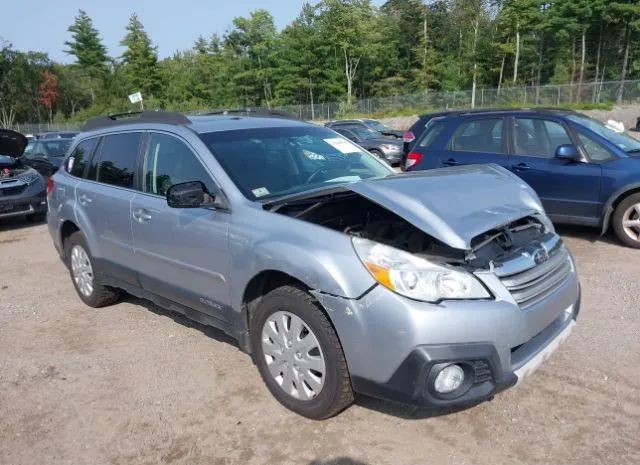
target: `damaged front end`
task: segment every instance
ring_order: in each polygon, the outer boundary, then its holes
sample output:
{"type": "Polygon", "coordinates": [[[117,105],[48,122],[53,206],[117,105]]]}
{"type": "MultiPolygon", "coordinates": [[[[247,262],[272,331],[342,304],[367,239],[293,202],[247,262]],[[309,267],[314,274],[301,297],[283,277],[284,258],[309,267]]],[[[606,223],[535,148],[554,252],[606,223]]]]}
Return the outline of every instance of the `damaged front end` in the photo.
{"type": "MultiPolygon", "coordinates": [[[[470,239],[468,248],[459,248],[445,242],[446,235],[433,236],[384,206],[346,187],[327,190],[265,205],[270,211],[338,231],[352,237],[355,251],[363,264],[378,283],[404,296],[416,300],[435,303],[445,300],[466,300],[489,299],[493,297],[491,291],[476,277],[476,273],[491,272],[504,279],[504,284],[519,304],[529,305],[551,292],[567,278],[573,267],[569,254],[545,217],[537,212],[525,210],[523,216],[488,230],[470,239]],[[547,262],[552,263],[516,280],[509,278],[540,266],[547,262]]],[[[452,242],[457,245],[455,239],[463,235],[459,232],[452,242]]]]}

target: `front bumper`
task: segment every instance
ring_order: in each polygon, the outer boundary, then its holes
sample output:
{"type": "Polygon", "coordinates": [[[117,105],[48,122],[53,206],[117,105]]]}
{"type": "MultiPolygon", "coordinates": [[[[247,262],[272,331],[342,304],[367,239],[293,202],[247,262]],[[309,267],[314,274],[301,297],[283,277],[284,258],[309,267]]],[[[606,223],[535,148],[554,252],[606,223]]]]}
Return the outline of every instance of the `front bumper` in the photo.
{"type": "Polygon", "coordinates": [[[0,197],[0,218],[13,217],[13,216],[28,215],[42,213],[47,211],[47,203],[45,190],[42,191],[34,195],[7,197],[0,197]]]}
{"type": "Polygon", "coordinates": [[[342,343],[355,392],[412,405],[435,407],[447,407],[473,404],[484,400],[505,389],[515,385],[541,365],[566,338],[574,325],[580,306],[580,292],[576,274],[572,273],[564,283],[544,299],[524,309],[520,308],[505,288],[501,292],[497,283],[485,282],[495,295],[495,300],[475,301],[444,301],[438,304],[429,304],[404,298],[380,286],[376,286],[360,299],[344,299],[319,293],[314,293],[330,315],[342,343]],[[439,395],[432,388],[436,371],[451,363],[463,364],[467,378],[472,380],[463,393],[458,392],[453,395],[439,395]]]}

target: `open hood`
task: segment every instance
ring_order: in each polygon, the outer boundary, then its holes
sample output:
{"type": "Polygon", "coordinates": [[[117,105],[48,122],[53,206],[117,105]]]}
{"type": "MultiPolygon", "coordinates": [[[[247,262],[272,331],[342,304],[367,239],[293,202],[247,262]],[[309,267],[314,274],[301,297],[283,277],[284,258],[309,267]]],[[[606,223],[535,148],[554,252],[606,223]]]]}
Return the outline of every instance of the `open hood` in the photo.
{"type": "Polygon", "coordinates": [[[397,214],[416,227],[453,248],[462,249],[470,249],[472,239],[480,234],[529,215],[544,211],[538,197],[525,182],[498,165],[469,165],[394,176],[373,180],[367,180],[346,185],[344,187],[397,214]]]}
{"type": "Polygon", "coordinates": [[[22,134],[18,132],[7,129],[0,129],[0,155],[4,155],[16,158],[22,155],[28,143],[27,138],[22,134]]]}

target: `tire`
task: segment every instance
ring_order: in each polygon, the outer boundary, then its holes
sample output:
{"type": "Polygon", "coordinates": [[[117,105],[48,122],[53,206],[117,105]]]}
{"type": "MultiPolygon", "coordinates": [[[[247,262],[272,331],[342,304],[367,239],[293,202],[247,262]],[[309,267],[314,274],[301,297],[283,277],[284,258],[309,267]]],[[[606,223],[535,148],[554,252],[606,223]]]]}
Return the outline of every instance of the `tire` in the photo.
{"type": "Polygon", "coordinates": [[[340,412],[353,402],[354,396],[346,362],[342,348],[334,329],[314,298],[307,292],[299,288],[287,285],[277,288],[263,297],[253,313],[250,325],[250,334],[253,351],[253,359],[258,368],[263,380],[274,397],[285,407],[305,417],[318,420],[328,418],[340,412]],[[273,319],[283,323],[283,318],[289,318],[289,331],[294,329],[295,317],[302,321],[302,338],[293,338],[293,332],[286,333],[277,325],[277,333],[266,328],[273,328],[273,319]],[[307,360],[324,360],[324,375],[316,376],[320,372],[308,367],[307,360]],[[289,344],[297,339],[300,344],[310,347],[316,342],[318,347],[313,349],[302,348],[302,357],[297,359],[301,352],[299,351],[292,355],[292,351],[296,351],[296,343],[286,348],[288,334],[289,344]],[[269,355],[271,348],[281,352],[277,359],[269,355]],[[282,384],[293,388],[292,392],[286,392],[282,384]],[[317,385],[319,378],[323,384],[318,390],[317,385]],[[280,381],[273,373],[280,372],[280,381]],[[280,362],[287,357],[290,362],[280,362]],[[313,393],[309,394],[309,389],[316,389],[313,393]],[[294,381],[290,384],[287,383],[287,379],[294,381]],[[289,379],[284,370],[289,371],[289,379]],[[292,367],[287,370],[288,363],[292,367]],[[311,335],[314,339],[308,339],[311,335]]]}
{"type": "Polygon", "coordinates": [[[32,223],[40,223],[45,221],[47,213],[45,212],[38,212],[40,213],[35,213],[27,216],[27,221],[31,222],[32,223]]]}
{"type": "Polygon", "coordinates": [[[385,158],[382,152],[376,149],[373,149],[369,150],[369,152],[378,158],[384,160],[385,158]]]}
{"type": "Polygon", "coordinates": [[[106,286],[101,283],[101,274],[90,252],[83,236],[78,230],[69,236],[65,241],[64,245],[66,266],[69,270],[71,279],[75,289],[82,301],[89,306],[94,308],[98,308],[110,305],[118,301],[122,292],[118,289],[106,286]],[[74,256],[77,251],[78,255],[78,262],[87,262],[88,266],[80,269],[84,271],[84,279],[91,275],[91,289],[82,284],[86,282],[79,278],[82,273],[74,261],[74,256]]]}
{"type": "Polygon", "coordinates": [[[636,193],[624,199],[616,208],[613,215],[612,220],[614,231],[621,242],[630,247],[635,248],[640,248],[640,193],[636,193]],[[636,233],[636,240],[631,237],[632,233],[636,233]],[[627,226],[631,224],[634,226],[627,226]]]}

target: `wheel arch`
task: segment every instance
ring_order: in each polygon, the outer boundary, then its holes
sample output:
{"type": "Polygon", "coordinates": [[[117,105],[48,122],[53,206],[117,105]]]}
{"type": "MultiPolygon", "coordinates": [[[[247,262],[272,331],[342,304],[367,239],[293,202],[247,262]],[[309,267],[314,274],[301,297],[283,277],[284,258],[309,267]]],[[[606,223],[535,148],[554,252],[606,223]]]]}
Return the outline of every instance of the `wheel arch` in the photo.
{"type": "Polygon", "coordinates": [[[322,303],[315,296],[312,292],[314,288],[298,278],[280,270],[272,269],[262,270],[251,278],[245,287],[242,299],[242,308],[241,319],[243,323],[246,337],[241,339],[241,348],[248,353],[252,352],[250,340],[250,326],[253,315],[262,298],[271,291],[277,288],[285,285],[289,285],[298,287],[312,295],[320,308],[335,331],[339,341],[341,340],[329,313],[322,303]]]}
{"type": "Polygon", "coordinates": [[[71,236],[74,232],[81,230],[73,221],[69,220],[65,220],[61,225],[59,231],[60,243],[62,247],[62,252],[65,259],[67,253],[64,247],[66,239],[71,236]]]}
{"type": "Polygon", "coordinates": [[[640,181],[623,187],[610,196],[605,205],[602,221],[602,227],[601,234],[604,235],[609,228],[611,221],[611,217],[617,206],[625,199],[631,195],[640,193],[640,181]]]}

